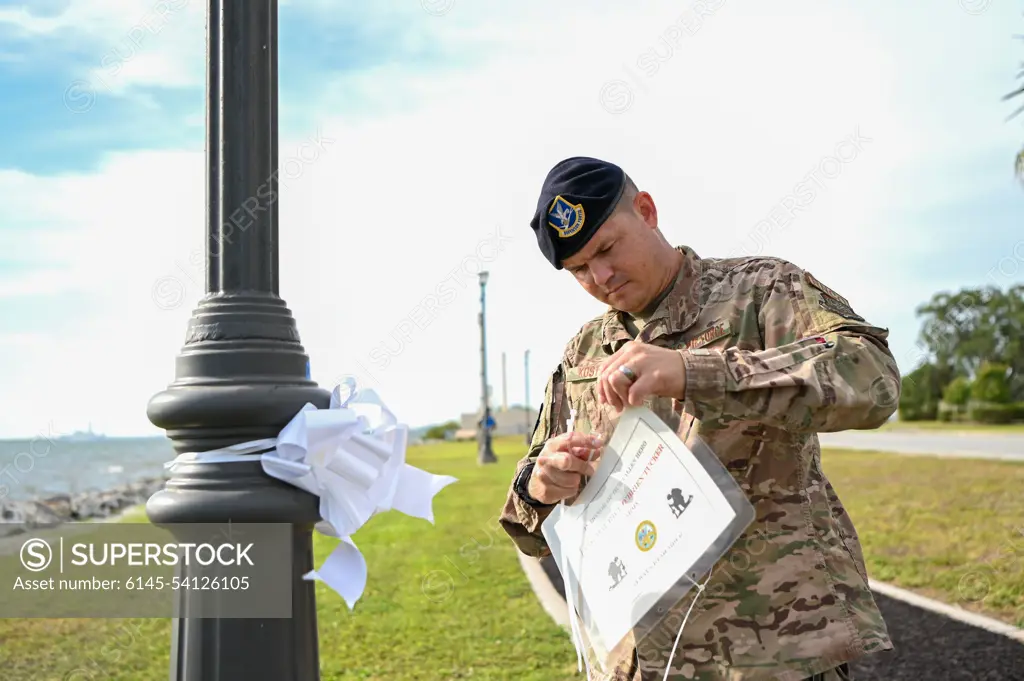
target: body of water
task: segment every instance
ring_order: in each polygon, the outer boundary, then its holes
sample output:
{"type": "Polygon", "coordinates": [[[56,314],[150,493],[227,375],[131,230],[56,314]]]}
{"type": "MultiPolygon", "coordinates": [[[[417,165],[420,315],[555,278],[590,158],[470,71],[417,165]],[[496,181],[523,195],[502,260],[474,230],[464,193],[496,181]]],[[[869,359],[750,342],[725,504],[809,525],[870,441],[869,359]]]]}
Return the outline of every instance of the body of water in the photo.
{"type": "Polygon", "coordinates": [[[140,438],[108,438],[80,441],[54,439],[50,440],[41,437],[33,440],[0,440],[0,499],[25,500],[38,499],[60,494],[73,494],[104,491],[145,478],[155,478],[163,475],[163,464],[173,459],[175,454],[168,439],[162,437],[140,438]]]}

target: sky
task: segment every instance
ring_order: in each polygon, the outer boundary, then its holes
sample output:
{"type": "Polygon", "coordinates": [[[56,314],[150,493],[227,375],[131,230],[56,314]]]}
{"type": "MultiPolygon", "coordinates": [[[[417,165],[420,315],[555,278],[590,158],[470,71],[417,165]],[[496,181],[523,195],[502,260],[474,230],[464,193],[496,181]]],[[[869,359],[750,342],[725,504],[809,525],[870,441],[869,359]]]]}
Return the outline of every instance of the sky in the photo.
{"type": "MultiPolygon", "coordinates": [[[[544,259],[528,226],[544,176],[563,157],[588,154],[617,162],[654,198],[668,240],[705,256],[772,255],[794,262],[846,297],[859,314],[890,331],[890,345],[904,373],[919,363],[917,307],[939,291],[989,284],[1003,288],[1024,281],[1024,187],[1012,177],[1013,157],[1024,142],[1024,118],[1007,120],[1016,105],[1005,101],[1024,57],[1023,0],[763,1],[564,0],[557,13],[538,0],[509,3],[496,0],[282,0],[280,7],[280,294],[294,314],[315,381],[329,389],[347,375],[376,390],[400,420],[414,427],[460,417],[480,405],[479,270],[487,269],[487,350],[493,404],[537,403],[567,341],[604,307],[544,259]],[[787,221],[778,219],[798,185],[812,181],[816,198],[787,221]],[[502,353],[507,355],[507,385],[502,383],[502,353]],[[523,357],[529,351],[529,395],[523,357]]],[[[0,437],[18,438],[87,428],[118,436],[161,435],[146,417],[147,402],[174,380],[174,363],[204,285],[205,6],[200,0],[0,1],[0,368],[4,391],[0,437]]]]}

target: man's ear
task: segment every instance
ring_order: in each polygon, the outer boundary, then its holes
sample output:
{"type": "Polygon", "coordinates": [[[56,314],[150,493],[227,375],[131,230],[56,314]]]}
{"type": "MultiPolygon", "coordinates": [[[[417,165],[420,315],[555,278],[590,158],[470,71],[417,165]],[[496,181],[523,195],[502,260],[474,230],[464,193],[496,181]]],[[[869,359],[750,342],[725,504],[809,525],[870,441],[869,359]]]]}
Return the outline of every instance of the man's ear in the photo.
{"type": "Polygon", "coordinates": [[[652,196],[648,192],[640,191],[634,198],[633,203],[635,211],[651,229],[656,229],[658,225],[657,209],[652,196]]]}

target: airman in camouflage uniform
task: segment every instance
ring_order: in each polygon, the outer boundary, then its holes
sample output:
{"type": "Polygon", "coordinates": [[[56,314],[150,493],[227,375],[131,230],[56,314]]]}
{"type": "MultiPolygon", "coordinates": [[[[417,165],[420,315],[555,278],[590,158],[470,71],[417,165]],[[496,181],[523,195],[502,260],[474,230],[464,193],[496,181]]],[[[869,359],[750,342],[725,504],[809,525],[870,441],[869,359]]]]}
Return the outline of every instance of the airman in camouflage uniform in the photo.
{"type": "Polygon", "coordinates": [[[627,639],[612,673],[597,678],[619,681],[661,680],[680,624],[694,597],[698,600],[686,623],[667,678],[678,681],[837,680],[850,678],[847,663],[865,654],[892,648],[887,629],[870,591],[863,555],[854,526],[822,469],[818,432],[877,428],[895,411],[899,395],[899,371],[886,343],[888,332],[857,315],[843,297],[797,266],[775,257],[702,258],[689,247],[671,248],[658,231],[652,200],[615,166],[595,159],[574,158],[557,165],[546,181],[534,222],[542,250],[556,267],[570,269],[589,292],[610,305],[608,311],[586,323],[566,346],[561,361],[549,378],[530,449],[518,466],[499,522],[524,554],[539,557],[550,554],[539,527],[560,496],[570,504],[586,482],[583,474],[575,491],[551,496],[550,474],[538,474],[565,430],[570,408],[577,410],[575,431],[609,437],[626,402],[646,405],[685,441],[700,437],[727,467],[756,509],[756,520],[713,568],[703,594],[694,589],[643,640],[627,639]],[[629,254],[614,250],[637,246],[631,231],[645,224],[652,229],[636,238],[651,250],[632,266],[629,254]],[[586,233],[565,206],[600,218],[586,233]],[[556,241],[576,223],[579,242],[567,246],[556,241]],[[616,369],[624,363],[637,375],[632,381],[616,369]],[[628,294],[645,286],[656,295],[628,294]],[[652,289],[642,277],[649,276],[660,288],[652,289]],[[615,207],[600,206],[601,196],[615,207]]]}

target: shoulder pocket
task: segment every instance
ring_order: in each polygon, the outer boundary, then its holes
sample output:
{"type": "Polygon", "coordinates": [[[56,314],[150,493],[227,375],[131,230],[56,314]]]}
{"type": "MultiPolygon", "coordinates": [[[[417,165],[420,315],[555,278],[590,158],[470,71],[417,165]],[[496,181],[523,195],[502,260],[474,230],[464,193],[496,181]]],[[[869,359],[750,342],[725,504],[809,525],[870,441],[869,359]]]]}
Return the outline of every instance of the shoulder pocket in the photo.
{"type": "MultiPolygon", "coordinates": [[[[823,336],[812,336],[781,346],[742,355],[734,355],[727,363],[737,380],[753,375],[782,371],[815,358],[829,351],[835,346],[835,342],[827,339],[823,336]]],[[[732,354],[726,351],[727,358],[732,354]]],[[[698,354],[699,350],[692,354],[698,354]]]]}
{"type": "Polygon", "coordinates": [[[688,340],[684,341],[685,349],[692,350],[702,348],[708,348],[721,350],[735,344],[734,336],[736,332],[730,320],[724,319],[713,323],[688,340]]]}

